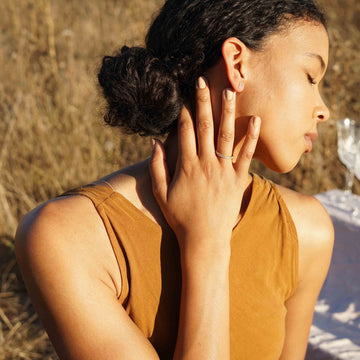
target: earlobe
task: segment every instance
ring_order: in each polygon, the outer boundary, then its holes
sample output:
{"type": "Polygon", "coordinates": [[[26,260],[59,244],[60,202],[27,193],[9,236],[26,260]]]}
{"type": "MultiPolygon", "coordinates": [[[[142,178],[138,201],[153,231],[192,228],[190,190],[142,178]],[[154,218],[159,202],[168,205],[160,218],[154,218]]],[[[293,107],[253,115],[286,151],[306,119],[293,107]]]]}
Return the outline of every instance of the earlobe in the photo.
{"type": "Polygon", "coordinates": [[[243,91],[245,87],[245,69],[244,69],[247,57],[248,49],[245,44],[236,38],[228,38],[223,44],[222,49],[222,53],[226,69],[227,76],[230,83],[235,91],[239,93],[243,91]]]}
{"type": "Polygon", "coordinates": [[[238,89],[237,91],[240,92],[242,92],[244,88],[244,84],[245,85],[243,80],[241,80],[239,84],[238,89]]]}

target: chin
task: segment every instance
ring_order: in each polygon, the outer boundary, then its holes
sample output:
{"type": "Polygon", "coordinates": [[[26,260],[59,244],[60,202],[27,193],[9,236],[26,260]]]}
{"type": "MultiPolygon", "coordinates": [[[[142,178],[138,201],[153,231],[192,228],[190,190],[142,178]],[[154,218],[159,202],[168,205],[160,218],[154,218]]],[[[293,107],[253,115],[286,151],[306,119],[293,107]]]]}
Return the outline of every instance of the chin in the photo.
{"type": "Polygon", "coordinates": [[[268,160],[258,159],[264,166],[273,171],[280,174],[283,174],[291,172],[296,166],[298,164],[299,160],[292,162],[288,161],[289,162],[280,162],[272,161],[268,160]]]}
{"type": "Polygon", "coordinates": [[[254,157],[261,162],[264,166],[273,171],[277,173],[282,174],[288,173],[294,169],[298,164],[303,153],[303,149],[296,149],[293,147],[282,147],[281,149],[277,149],[277,151],[269,151],[273,148],[267,146],[260,140],[257,147],[255,152],[254,157]]]}

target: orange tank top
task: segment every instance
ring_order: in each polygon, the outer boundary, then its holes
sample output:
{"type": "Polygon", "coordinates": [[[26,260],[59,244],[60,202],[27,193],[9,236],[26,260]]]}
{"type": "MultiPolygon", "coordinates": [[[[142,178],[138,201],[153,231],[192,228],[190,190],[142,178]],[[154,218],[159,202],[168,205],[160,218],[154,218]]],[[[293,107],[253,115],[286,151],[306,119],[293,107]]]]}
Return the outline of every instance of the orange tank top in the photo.
{"type": "MultiPolygon", "coordinates": [[[[238,225],[234,228],[231,241],[230,280],[230,306],[231,360],[274,360],[280,357],[284,342],[286,309],[285,302],[294,292],[297,284],[298,260],[298,246],[296,229],[288,210],[276,186],[272,182],[254,174],[251,198],[247,210],[238,225]]],[[[175,345],[177,334],[181,287],[181,273],[178,244],[174,234],[163,232],[160,226],[145,215],[122,195],[105,186],[90,185],[68,192],[64,195],[76,194],[83,195],[91,199],[104,224],[120,269],[122,286],[119,302],[123,306],[130,317],[156,349],[161,359],[171,359],[175,345]]]]}

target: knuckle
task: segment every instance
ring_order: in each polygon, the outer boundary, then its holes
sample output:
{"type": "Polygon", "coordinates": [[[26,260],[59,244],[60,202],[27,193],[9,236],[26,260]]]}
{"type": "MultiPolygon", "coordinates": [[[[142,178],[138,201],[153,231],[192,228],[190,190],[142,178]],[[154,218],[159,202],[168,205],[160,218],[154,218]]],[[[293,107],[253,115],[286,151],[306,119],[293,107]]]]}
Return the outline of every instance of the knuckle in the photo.
{"type": "Polygon", "coordinates": [[[197,98],[198,102],[205,103],[207,103],[210,99],[210,97],[208,93],[200,92],[197,94],[197,98]]]}
{"type": "Polygon", "coordinates": [[[228,105],[226,106],[224,106],[223,111],[224,114],[231,115],[234,113],[234,106],[228,105]]]}
{"type": "Polygon", "coordinates": [[[193,128],[193,124],[189,121],[179,120],[179,122],[178,126],[180,131],[185,132],[186,132],[192,129],[193,128]]]}
{"type": "Polygon", "coordinates": [[[193,172],[193,167],[191,163],[189,162],[183,162],[181,165],[181,169],[184,175],[190,177],[193,172]]]}
{"type": "Polygon", "coordinates": [[[204,174],[206,178],[211,179],[213,174],[213,167],[211,162],[207,161],[205,162],[204,162],[202,167],[203,169],[204,174]]]}
{"type": "Polygon", "coordinates": [[[233,132],[229,131],[224,130],[220,131],[219,136],[220,140],[222,140],[224,142],[229,143],[233,141],[234,137],[234,136],[233,132]]]}
{"type": "Polygon", "coordinates": [[[258,137],[259,136],[253,133],[249,133],[248,136],[249,140],[255,141],[255,139],[256,141],[258,137]]]}
{"type": "Polygon", "coordinates": [[[246,162],[250,161],[252,159],[254,151],[250,148],[245,148],[244,150],[243,148],[240,154],[240,159],[242,160],[246,160],[246,162]]]}
{"type": "Polygon", "coordinates": [[[252,149],[246,149],[248,150],[244,151],[244,155],[245,159],[250,160],[252,159],[254,152],[252,149]]]}
{"type": "Polygon", "coordinates": [[[207,119],[199,119],[198,123],[197,125],[199,130],[202,131],[206,131],[210,129],[211,129],[212,125],[211,121],[207,119]]]}

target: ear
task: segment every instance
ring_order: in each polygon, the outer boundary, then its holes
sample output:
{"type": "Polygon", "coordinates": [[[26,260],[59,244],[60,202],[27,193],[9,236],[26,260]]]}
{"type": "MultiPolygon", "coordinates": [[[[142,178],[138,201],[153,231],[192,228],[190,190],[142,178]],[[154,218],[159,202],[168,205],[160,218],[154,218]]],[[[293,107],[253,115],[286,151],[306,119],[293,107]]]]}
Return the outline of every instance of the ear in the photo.
{"type": "Polygon", "coordinates": [[[245,86],[246,74],[246,66],[249,53],[249,50],[245,44],[238,39],[234,37],[226,39],[222,46],[222,53],[224,61],[228,79],[233,88],[237,92],[242,92],[245,86]]]}

